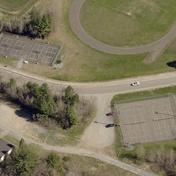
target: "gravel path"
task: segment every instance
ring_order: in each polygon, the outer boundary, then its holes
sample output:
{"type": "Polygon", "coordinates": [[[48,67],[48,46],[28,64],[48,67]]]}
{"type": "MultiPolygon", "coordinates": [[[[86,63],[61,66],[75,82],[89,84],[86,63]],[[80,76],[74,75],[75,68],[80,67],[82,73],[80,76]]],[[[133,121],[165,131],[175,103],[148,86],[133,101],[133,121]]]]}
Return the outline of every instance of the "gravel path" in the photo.
{"type": "Polygon", "coordinates": [[[124,47],[117,47],[108,45],[96,40],[87,34],[82,27],[79,20],[79,14],[82,6],[85,1],[86,0],[73,0],[70,8],[69,15],[69,22],[72,29],[77,36],[78,38],[91,47],[97,50],[108,53],[115,54],[122,54],[120,55],[127,54],[136,54],[148,52],[152,52],[149,59],[151,61],[155,59],[163,50],[168,44],[176,38],[176,25],[172,27],[172,29],[162,38],[157,41],[154,42],[146,45],[136,47],[122,48],[124,47]]]}

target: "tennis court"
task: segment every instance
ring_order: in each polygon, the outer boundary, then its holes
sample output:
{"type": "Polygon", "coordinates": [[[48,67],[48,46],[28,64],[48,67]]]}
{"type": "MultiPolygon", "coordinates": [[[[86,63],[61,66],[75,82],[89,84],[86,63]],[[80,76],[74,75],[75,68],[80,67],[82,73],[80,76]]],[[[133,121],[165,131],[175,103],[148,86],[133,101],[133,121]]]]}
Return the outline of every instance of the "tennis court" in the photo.
{"type": "Polygon", "coordinates": [[[11,58],[15,58],[21,60],[28,61],[33,63],[37,63],[47,65],[51,65],[54,63],[58,56],[61,49],[61,47],[56,45],[49,44],[45,42],[40,42],[35,40],[31,40],[23,37],[21,37],[14,35],[2,35],[0,39],[0,55],[3,56],[11,58]]]}
{"type": "Polygon", "coordinates": [[[167,97],[138,101],[116,104],[115,106],[118,116],[124,143],[124,145],[131,145],[144,143],[148,143],[158,141],[162,141],[172,139],[176,139],[176,108],[175,97],[173,96],[169,96],[167,97]]]}

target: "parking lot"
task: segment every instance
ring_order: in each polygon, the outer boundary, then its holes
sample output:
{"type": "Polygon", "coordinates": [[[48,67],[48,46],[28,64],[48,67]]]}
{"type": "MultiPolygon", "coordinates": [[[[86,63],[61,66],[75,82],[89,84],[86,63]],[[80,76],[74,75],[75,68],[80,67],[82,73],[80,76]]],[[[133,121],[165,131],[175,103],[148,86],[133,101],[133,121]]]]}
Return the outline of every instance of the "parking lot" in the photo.
{"type": "Polygon", "coordinates": [[[58,56],[61,49],[61,46],[53,45],[46,42],[39,41],[35,40],[28,39],[23,37],[21,37],[14,35],[1,35],[0,42],[0,55],[5,57],[14,58],[21,60],[28,61],[33,63],[37,63],[47,65],[51,65],[54,63],[58,56]]]}

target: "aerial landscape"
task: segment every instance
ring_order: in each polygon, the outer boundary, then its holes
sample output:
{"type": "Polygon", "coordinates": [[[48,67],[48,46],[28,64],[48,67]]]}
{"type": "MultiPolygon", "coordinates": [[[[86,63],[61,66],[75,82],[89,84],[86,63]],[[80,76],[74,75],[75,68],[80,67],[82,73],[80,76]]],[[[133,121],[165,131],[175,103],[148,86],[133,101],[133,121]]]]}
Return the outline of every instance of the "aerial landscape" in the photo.
{"type": "Polygon", "coordinates": [[[175,73],[176,65],[176,0],[150,0],[66,0],[62,1],[56,0],[0,0],[0,95],[1,99],[0,106],[1,121],[0,126],[0,175],[5,176],[111,176],[176,176],[176,77],[175,73]]]}

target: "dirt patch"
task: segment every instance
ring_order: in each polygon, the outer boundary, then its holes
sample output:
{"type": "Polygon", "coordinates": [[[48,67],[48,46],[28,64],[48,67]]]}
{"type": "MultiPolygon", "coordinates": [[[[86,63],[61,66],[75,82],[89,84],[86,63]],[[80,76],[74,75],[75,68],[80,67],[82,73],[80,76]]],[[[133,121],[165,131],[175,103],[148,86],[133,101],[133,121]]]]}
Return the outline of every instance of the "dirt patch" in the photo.
{"type": "Polygon", "coordinates": [[[10,133],[11,134],[17,134],[24,137],[35,141],[38,139],[37,135],[39,134],[37,133],[45,132],[45,129],[42,128],[38,126],[34,123],[32,123],[28,120],[29,114],[28,114],[24,111],[19,110],[21,109],[15,109],[6,104],[2,103],[0,103],[0,115],[1,113],[0,119],[1,123],[0,124],[0,129],[3,131],[0,131],[0,136],[2,137],[10,133]]]}

